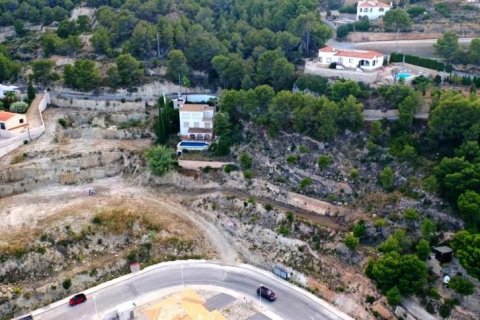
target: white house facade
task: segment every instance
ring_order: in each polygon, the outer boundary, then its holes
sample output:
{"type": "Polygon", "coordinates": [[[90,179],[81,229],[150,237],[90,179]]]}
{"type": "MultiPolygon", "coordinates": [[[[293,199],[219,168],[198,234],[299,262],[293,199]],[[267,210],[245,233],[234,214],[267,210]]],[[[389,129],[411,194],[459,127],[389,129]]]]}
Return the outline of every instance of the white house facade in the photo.
{"type": "Polygon", "coordinates": [[[180,134],[182,139],[195,140],[205,140],[209,141],[213,139],[213,124],[215,108],[204,104],[185,104],[179,109],[180,125],[180,134]]]}
{"type": "Polygon", "coordinates": [[[354,50],[349,50],[337,49],[329,46],[319,49],[318,58],[318,63],[326,67],[331,65],[333,63],[348,69],[355,69],[359,68],[365,71],[372,71],[381,68],[384,62],[384,55],[376,51],[354,50]]]}
{"type": "Polygon", "coordinates": [[[0,111],[0,137],[8,138],[13,136],[18,133],[25,132],[28,126],[27,120],[25,114],[20,114],[2,111],[0,111]]]}
{"type": "Polygon", "coordinates": [[[370,20],[377,19],[385,15],[386,12],[392,9],[392,3],[388,4],[380,1],[374,0],[360,0],[357,5],[357,21],[361,18],[366,17],[370,20]]]}

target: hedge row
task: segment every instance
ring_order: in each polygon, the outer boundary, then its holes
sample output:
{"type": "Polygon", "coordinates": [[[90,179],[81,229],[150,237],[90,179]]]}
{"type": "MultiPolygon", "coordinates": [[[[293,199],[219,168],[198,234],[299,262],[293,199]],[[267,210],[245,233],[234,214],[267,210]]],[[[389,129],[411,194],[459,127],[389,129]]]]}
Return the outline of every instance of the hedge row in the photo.
{"type": "Polygon", "coordinates": [[[452,66],[448,64],[446,66],[444,63],[431,59],[419,57],[411,55],[408,55],[400,53],[393,52],[390,57],[390,62],[403,62],[439,71],[443,71],[450,72],[452,71],[452,66]]]}

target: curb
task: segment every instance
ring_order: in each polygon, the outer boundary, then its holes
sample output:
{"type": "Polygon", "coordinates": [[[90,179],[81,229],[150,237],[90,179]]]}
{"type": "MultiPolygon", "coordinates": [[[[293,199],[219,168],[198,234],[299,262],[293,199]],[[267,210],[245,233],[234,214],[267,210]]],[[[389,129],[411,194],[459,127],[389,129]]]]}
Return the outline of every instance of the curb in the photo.
{"type": "MultiPolygon", "coordinates": [[[[306,297],[342,319],[349,320],[353,320],[353,318],[347,315],[332,305],[321,299],[309,292],[283,279],[266,270],[262,269],[246,264],[238,264],[224,263],[220,261],[210,260],[176,260],[174,261],[165,262],[150,266],[140,271],[122,276],[103,283],[83,291],[87,295],[91,295],[105,288],[118,284],[159,269],[167,268],[186,264],[192,267],[196,266],[201,267],[206,265],[211,267],[220,268],[227,268],[233,271],[240,269],[246,270],[248,272],[256,274],[260,274],[274,281],[278,284],[289,288],[306,297]]],[[[68,304],[70,297],[68,297],[41,308],[35,310],[30,313],[33,316],[38,316],[52,309],[68,304]]],[[[21,319],[19,317],[14,319],[21,319]]]]}

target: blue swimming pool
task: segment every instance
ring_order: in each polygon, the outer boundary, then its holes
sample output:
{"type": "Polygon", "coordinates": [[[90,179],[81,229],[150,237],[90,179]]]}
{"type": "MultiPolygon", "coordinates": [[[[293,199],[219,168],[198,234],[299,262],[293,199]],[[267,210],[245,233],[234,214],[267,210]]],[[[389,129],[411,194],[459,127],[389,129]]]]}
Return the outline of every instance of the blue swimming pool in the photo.
{"type": "Polygon", "coordinates": [[[209,145],[209,143],[208,142],[198,141],[181,141],[178,145],[178,147],[208,147],[209,145]]]}
{"type": "Polygon", "coordinates": [[[397,80],[403,79],[404,80],[412,76],[413,75],[407,72],[401,72],[397,74],[396,77],[397,80]]]}

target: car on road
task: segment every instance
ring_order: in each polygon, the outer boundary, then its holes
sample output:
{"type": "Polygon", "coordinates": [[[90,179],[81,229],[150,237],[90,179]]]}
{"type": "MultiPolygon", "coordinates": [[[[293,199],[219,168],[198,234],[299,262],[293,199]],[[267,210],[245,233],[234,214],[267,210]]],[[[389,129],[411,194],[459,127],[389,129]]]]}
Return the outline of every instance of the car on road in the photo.
{"type": "Polygon", "coordinates": [[[74,296],[69,300],[69,304],[70,306],[74,306],[82,303],[86,301],[87,299],[86,295],[82,293],[81,293],[74,296]]]}
{"type": "Polygon", "coordinates": [[[257,295],[262,297],[270,301],[274,301],[277,297],[275,293],[270,289],[262,285],[257,289],[257,295]]]}

